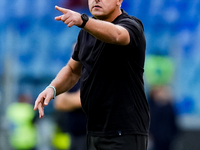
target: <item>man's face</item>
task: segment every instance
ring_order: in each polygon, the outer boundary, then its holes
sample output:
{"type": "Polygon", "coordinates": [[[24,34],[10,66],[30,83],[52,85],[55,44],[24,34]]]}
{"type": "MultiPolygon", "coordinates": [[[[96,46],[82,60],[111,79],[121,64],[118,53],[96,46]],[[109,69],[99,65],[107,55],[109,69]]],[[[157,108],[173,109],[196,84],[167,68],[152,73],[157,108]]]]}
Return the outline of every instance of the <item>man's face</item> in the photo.
{"type": "Polygon", "coordinates": [[[100,19],[105,20],[107,19],[115,13],[117,9],[119,9],[122,0],[88,0],[89,9],[92,15],[96,18],[100,19]]]}

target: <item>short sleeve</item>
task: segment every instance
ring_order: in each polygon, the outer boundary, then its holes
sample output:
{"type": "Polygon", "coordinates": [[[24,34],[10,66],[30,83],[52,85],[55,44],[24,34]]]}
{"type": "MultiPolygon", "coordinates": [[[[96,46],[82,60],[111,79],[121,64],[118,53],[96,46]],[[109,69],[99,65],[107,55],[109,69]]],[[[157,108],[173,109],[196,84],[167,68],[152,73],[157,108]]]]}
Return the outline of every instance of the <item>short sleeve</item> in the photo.
{"type": "Polygon", "coordinates": [[[78,48],[79,50],[78,46],[78,42],[77,42],[74,47],[74,50],[72,55],[72,59],[76,60],[74,61],[79,61],[78,55],[79,53],[78,48]]]}
{"type": "Polygon", "coordinates": [[[72,55],[72,59],[74,59],[76,61],[80,61],[78,55],[79,57],[79,51],[80,47],[81,43],[80,45],[81,39],[80,41],[82,34],[82,29],[79,33],[76,44],[75,43],[74,50],[72,55]]]}
{"type": "Polygon", "coordinates": [[[138,45],[138,40],[139,40],[144,37],[144,29],[142,24],[141,21],[137,20],[139,19],[129,18],[125,18],[121,20],[118,24],[119,25],[125,28],[126,28],[129,33],[131,41],[131,43],[134,43],[132,44],[138,45]]]}

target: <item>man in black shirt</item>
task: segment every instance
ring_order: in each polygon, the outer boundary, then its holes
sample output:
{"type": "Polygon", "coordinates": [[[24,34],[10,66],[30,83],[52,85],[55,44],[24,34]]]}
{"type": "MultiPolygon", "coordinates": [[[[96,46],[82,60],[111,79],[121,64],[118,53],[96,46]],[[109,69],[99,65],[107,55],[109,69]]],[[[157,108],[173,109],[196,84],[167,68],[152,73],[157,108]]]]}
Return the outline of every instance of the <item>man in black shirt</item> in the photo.
{"type": "Polygon", "coordinates": [[[143,78],[146,43],[144,35],[144,29],[140,20],[130,16],[120,8],[122,0],[88,0],[89,9],[94,18],[90,18],[85,14],[80,14],[71,10],[56,6],[56,9],[64,14],[55,18],[57,20],[62,20],[68,27],[77,26],[81,28],[75,48],[72,57],[66,66],[62,69],[51,83],[38,97],[35,103],[35,110],[38,108],[40,114],[40,118],[44,116],[44,106],[48,105],[49,101],[57,95],[70,89],[78,80],[80,78],[81,87],[80,87],[82,107],[88,118],[87,131],[87,140],[88,150],[146,150],[147,148],[149,125],[149,107],[145,96],[143,78]]]}

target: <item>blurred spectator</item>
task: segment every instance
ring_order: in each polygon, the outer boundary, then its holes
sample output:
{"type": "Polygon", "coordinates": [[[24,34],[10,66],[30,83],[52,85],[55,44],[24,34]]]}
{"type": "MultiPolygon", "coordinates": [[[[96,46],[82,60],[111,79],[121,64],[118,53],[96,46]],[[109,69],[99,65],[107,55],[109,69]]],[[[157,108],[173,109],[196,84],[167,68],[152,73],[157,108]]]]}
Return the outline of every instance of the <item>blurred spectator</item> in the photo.
{"type": "Polygon", "coordinates": [[[175,67],[175,66],[174,62],[172,58],[168,56],[156,55],[149,55],[146,57],[145,64],[145,75],[147,84],[151,85],[166,84],[170,83],[173,79],[173,74],[175,67]]]}
{"type": "Polygon", "coordinates": [[[7,112],[7,117],[8,119],[10,124],[9,129],[10,127],[9,134],[9,138],[11,146],[16,150],[34,150],[36,146],[36,130],[35,126],[33,122],[35,115],[34,111],[33,110],[33,106],[31,105],[32,99],[33,98],[29,95],[25,94],[20,94],[17,102],[13,103],[8,107],[7,112]]]}
{"type": "Polygon", "coordinates": [[[54,105],[57,110],[59,111],[57,116],[57,123],[59,127],[63,133],[69,133],[70,135],[70,150],[86,150],[86,123],[87,121],[86,116],[83,111],[81,107],[80,98],[80,92],[79,87],[80,89],[80,83],[78,82],[72,89],[67,92],[60,95],[56,97],[56,100],[54,101],[54,105]]]}
{"type": "Polygon", "coordinates": [[[174,138],[177,132],[177,127],[175,121],[176,118],[173,105],[173,97],[169,87],[165,86],[155,86],[151,88],[149,94],[149,100],[151,117],[150,134],[150,140],[152,140],[154,149],[152,150],[170,150],[170,145],[174,138]]]}

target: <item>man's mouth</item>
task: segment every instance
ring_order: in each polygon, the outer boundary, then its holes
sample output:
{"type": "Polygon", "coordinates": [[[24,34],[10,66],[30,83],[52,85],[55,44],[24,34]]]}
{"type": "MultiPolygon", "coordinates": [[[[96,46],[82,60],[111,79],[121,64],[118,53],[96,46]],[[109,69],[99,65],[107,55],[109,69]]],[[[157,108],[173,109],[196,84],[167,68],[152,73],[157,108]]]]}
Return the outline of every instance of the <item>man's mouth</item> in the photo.
{"type": "Polygon", "coordinates": [[[93,6],[93,8],[100,8],[102,7],[98,5],[94,5],[96,6],[93,6]]]}

